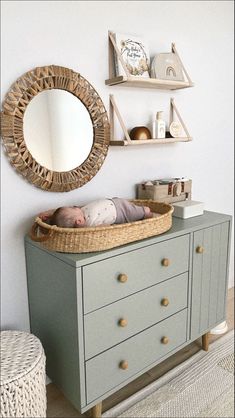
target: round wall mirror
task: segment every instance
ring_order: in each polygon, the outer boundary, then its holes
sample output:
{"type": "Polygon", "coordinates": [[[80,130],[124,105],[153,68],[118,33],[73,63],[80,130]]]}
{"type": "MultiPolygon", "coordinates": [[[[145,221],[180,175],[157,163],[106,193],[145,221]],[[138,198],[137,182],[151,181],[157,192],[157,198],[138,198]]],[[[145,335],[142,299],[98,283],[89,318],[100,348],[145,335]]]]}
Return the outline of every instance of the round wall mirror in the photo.
{"type": "Polygon", "coordinates": [[[93,126],[89,113],[83,103],[69,92],[57,89],[43,91],[32,99],[28,105],[24,114],[23,125],[23,129],[25,142],[28,149],[38,163],[50,170],[61,172],[71,170],[82,164],[88,156],[91,150],[93,142],[93,126]]]}
{"type": "Polygon", "coordinates": [[[91,180],[101,167],[107,154],[110,137],[110,128],[107,113],[101,98],[89,82],[78,73],[64,67],[49,66],[39,67],[26,73],[15,82],[8,93],[3,104],[2,119],[2,138],[6,151],[11,163],[25,178],[36,186],[49,191],[69,191],[79,187],[91,180]]]}

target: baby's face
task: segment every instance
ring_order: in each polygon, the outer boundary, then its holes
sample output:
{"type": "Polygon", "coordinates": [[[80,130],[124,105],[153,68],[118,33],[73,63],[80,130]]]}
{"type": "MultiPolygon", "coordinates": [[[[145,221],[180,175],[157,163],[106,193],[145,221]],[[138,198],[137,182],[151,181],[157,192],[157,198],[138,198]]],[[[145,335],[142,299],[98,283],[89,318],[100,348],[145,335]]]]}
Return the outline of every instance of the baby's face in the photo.
{"type": "Polygon", "coordinates": [[[81,227],[85,226],[85,219],[83,213],[79,207],[69,207],[67,209],[69,216],[71,216],[74,220],[74,227],[81,227]]]}

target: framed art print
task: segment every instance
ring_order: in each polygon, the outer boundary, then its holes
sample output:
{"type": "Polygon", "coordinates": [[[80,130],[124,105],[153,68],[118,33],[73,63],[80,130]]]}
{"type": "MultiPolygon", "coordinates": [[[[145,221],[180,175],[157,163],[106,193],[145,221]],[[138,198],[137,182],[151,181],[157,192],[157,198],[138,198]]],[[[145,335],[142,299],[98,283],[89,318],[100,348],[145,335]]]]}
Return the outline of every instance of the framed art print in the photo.
{"type": "MultiPolygon", "coordinates": [[[[150,64],[150,60],[148,47],[143,39],[140,37],[128,35],[116,33],[114,35],[116,43],[122,57],[131,76],[136,76],[149,78],[150,64]]],[[[126,75],[122,65],[116,54],[115,55],[115,60],[116,76],[126,75]]]]}

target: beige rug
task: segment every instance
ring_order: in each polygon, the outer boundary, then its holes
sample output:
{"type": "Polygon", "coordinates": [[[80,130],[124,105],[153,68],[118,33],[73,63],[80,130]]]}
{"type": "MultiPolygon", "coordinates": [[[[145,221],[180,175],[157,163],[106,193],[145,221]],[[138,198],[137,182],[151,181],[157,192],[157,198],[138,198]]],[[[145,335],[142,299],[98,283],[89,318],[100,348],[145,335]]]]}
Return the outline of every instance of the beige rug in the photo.
{"type": "Polygon", "coordinates": [[[139,418],[144,417],[163,417],[167,418],[182,417],[214,417],[223,418],[234,417],[234,332],[231,331],[210,345],[210,350],[208,353],[201,351],[179,366],[175,368],[156,381],[102,415],[102,417],[118,417],[122,418],[127,417],[139,418]]]}

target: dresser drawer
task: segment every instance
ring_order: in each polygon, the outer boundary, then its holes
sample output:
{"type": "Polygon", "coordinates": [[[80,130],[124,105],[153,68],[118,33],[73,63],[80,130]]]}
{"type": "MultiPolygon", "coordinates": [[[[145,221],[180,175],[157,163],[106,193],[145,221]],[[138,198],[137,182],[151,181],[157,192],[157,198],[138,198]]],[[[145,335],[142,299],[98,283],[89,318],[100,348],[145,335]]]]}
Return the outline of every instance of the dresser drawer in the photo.
{"type": "Polygon", "coordinates": [[[90,358],[138,333],[164,319],[187,307],[188,291],[188,273],[184,273],[157,285],[153,286],[98,310],[84,316],[85,344],[85,354],[86,360],[90,358]]]}
{"type": "Polygon", "coordinates": [[[87,313],[132,294],[138,291],[185,272],[188,270],[189,256],[189,235],[184,235],[179,237],[165,241],[136,250],[95,263],[83,268],[84,313],[87,313]]]}
{"type": "Polygon", "coordinates": [[[135,336],[113,348],[86,362],[86,376],[87,398],[88,403],[94,400],[127,380],[145,368],[149,366],[181,345],[186,341],[187,308],[167,319],[135,336]]]}

